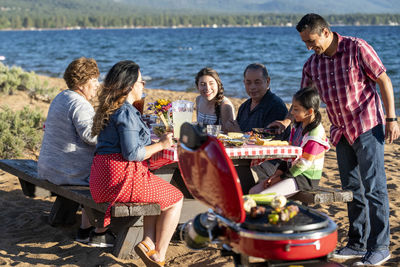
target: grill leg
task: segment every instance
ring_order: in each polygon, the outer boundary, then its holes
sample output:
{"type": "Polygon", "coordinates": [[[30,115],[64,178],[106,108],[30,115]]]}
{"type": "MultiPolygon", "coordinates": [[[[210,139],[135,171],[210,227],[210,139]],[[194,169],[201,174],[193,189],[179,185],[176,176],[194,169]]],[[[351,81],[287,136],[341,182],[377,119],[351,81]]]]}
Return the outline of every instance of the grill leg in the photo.
{"type": "Polygon", "coordinates": [[[234,263],[235,267],[249,267],[251,266],[249,261],[249,257],[245,255],[239,254],[234,253],[233,256],[234,263]]]}

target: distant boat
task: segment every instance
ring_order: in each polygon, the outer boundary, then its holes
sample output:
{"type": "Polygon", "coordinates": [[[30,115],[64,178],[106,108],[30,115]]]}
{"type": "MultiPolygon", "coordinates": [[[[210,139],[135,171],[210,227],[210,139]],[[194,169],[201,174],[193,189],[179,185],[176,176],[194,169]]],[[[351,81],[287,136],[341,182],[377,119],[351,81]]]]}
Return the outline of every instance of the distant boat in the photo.
{"type": "Polygon", "coordinates": [[[6,57],[4,56],[0,56],[0,61],[2,61],[6,59],[6,57]]]}

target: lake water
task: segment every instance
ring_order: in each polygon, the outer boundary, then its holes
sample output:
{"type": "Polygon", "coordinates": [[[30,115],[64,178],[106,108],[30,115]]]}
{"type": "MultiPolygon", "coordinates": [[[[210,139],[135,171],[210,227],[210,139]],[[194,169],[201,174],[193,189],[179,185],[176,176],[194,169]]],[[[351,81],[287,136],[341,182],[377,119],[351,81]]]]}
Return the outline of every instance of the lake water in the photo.
{"type": "MultiPolygon", "coordinates": [[[[209,66],[219,71],[227,96],[246,97],[242,81],[244,68],[251,62],[260,62],[266,65],[271,77],[271,89],[287,102],[291,102],[291,96],[299,88],[302,67],[305,61],[314,52],[307,50],[294,27],[258,27],[256,28],[189,28],[167,29],[124,29],[82,30],[0,31],[0,55],[5,57],[4,64],[21,66],[25,70],[54,77],[61,77],[67,65],[74,59],[81,56],[96,58],[103,77],[112,65],[120,60],[130,59],[136,61],[139,65],[149,88],[159,88],[180,91],[192,90],[195,88],[194,79],[195,75],[202,67],[209,66]]],[[[374,47],[387,69],[388,74],[392,81],[395,92],[396,106],[399,111],[400,73],[400,26],[364,26],[358,27],[338,26],[331,29],[345,35],[356,36],[364,39],[374,47]]]]}

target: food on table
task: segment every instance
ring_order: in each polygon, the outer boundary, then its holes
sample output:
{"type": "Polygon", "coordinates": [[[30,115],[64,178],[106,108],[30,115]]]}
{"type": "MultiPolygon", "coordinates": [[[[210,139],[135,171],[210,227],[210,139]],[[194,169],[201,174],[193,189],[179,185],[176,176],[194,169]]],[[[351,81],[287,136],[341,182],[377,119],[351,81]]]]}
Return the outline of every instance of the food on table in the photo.
{"type": "Polygon", "coordinates": [[[240,132],[228,132],[227,134],[229,138],[234,139],[239,139],[243,138],[243,136],[244,134],[240,132]]]}
{"type": "Polygon", "coordinates": [[[287,141],[275,140],[264,139],[256,138],[255,144],[257,145],[268,146],[286,146],[290,144],[287,141]]]}
{"type": "Polygon", "coordinates": [[[225,139],[227,140],[223,140],[224,146],[233,146],[238,147],[244,145],[244,141],[243,140],[231,139],[225,139]]]}
{"type": "Polygon", "coordinates": [[[228,135],[222,134],[221,133],[217,135],[217,139],[223,140],[224,139],[229,139],[229,136],[228,135]]]}

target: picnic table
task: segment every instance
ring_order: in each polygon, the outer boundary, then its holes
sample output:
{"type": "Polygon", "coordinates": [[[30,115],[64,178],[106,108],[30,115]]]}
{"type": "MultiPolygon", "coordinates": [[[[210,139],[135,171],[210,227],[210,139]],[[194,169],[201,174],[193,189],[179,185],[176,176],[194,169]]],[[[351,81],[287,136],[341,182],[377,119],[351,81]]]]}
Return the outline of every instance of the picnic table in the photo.
{"type": "MultiPolygon", "coordinates": [[[[261,163],[266,160],[277,159],[286,159],[284,160],[294,159],[301,155],[302,151],[301,147],[287,145],[285,146],[264,146],[252,144],[246,144],[239,147],[234,146],[230,147],[225,147],[226,152],[232,160],[238,174],[242,187],[243,193],[247,194],[250,188],[256,184],[252,174],[250,167],[261,163]]],[[[154,173],[170,182],[176,186],[188,197],[190,196],[187,191],[180,176],[178,166],[177,167],[178,158],[176,146],[166,149],[155,154],[150,158],[149,163],[150,169],[155,169],[154,173]]]]}
{"type": "MultiPolygon", "coordinates": [[[[226,152],[231,159],[235,167],[239,177],[242,188],[243,194],[247,194],[250,188],[256,184],[252,174],[250,167],[261,163],[266,160],[279,159],[288,160],[298,158],[302,153],[302,147],[288,145],[282,146],[264,146],[252,144],[246,144],[239,147],[225,147],[226,152]]],[[[150,160],[150,167],[156,169],[158,169],[153,172],[177,187],[182,191],[186,198],[192,198],[191,194],[187,190],[179,171],[177,163],[178,161],[176,146],[159,152],[153,155],[150,160]]],[[[324,204],[330,204],[334,202],[352,202],[353,196],[351,191],[345,191],[338,189],[323,187],[320,186],[311,191],[301,191],[289,198],[298,201],[305,205],[324,204]]]]}

